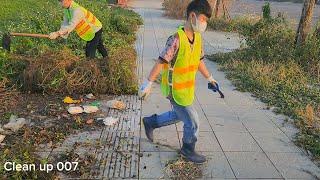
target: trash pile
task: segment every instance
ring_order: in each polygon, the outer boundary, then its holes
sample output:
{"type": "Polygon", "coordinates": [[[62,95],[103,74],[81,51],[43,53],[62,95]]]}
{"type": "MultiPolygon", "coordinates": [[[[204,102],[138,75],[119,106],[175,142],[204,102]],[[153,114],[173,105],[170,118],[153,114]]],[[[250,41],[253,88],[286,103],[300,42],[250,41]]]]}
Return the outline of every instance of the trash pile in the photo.
{"type": "MultiPolygon", "coordinates": [[[[67,109],[68,113],[72,115],[76,115],[84,113],[87,114],[91,114],[99,112],[100,101],[95,101],[96,97],[91,93],[84,96],[84,99],[80,99],[78,100],[68,96],[65,97],[63,101],[64,103],[69,105],[67,109]]],[[[107,117],[99,117],[95,118],[97,122],[101,121],[104,125],[111,126],[115,124],[119,121],[119,118],[109,116],[107,117]]],[[[116,100],[109,100],[111,101],[107,101],[106,105],[108,108],[120,110],[124,110],[126,106],[123,102],[116,100]]],[[[85,124],[91,124],[95,122],[94,119],[88,119],[85,124]]]]}
{"type": "Polygon", "coordinates": [[[200,166],[195,164],[191,162],[187,162],[182,159],[183,158],[177,158],[179,159],[172,160],[166,163],[165,171],[166,175],[168,175],[170,179],[198,179],[202,177],[202,171],[200,166]]]}

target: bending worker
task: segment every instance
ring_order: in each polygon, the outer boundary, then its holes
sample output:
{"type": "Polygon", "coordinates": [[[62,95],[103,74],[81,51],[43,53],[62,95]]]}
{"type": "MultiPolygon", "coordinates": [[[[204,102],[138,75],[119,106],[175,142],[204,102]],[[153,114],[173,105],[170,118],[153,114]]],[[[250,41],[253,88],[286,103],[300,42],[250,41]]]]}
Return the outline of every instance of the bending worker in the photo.
{"type": "Polygon", "coordinates": [[[147,81],[142,84],[139,93],[140,98],[144,98],[150,94],[153,82],[157,79],[157,76],[161,73],[162,78],[161,83],[161,88],[162,94],[170,100],[173,110],[165,112],[161,114],[154,114],[148,117],[143,117],[143,122],[145,129],[146,136],[150,141],[154,141],[153,131],[157,128],[174,124],[180,121],[184,122],[183,131],[183,145],[180,152],[187,160],[200,164],[205,162],[206,160],[205,156],[198,154],[195,150],[195,145],[198,139],[199,122],[200,122],[198,114],[193,106],[196,75],[198,71],[218,90],[218,83],[209,72],[204,62],[204,53],[202,45],[202,39],[201,35],[206,29],[208,20],[211,16],[212,10],[207,0],[194,0],[187,6],[187,11],[186,22],[184,26],[177,29],[176,33],[169,37],[165,47],[156,63],[150,73],[147,81]]]}
{"type": "Polygon", "coordinates": [[[95,58],[97,48],[100,54],[104,57],[108,57],[108,52],[104,46],[102,38],[102,23],[89,11],[78,4],[72,0],[59,0],[59,1],[64,9],[64,16],[62,25],[59,31],[53,32],[49,34],[49,39],[55,39],[59,37],[66,38],[74,29],[80,38],[87,42],[86,47],[86,57],[91,58],[95,58]]]}

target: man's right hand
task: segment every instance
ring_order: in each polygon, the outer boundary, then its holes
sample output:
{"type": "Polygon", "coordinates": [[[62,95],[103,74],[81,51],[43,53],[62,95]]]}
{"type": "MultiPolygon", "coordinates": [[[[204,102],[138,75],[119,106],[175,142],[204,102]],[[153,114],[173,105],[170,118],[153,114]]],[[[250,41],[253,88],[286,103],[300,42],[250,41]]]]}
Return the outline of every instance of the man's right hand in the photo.
{"type": "Polygon", "coordinates": [[[151,92],[152,84],[154,82],[150,81],[145,81],[141,86],[139,90],[139,99],[140,97],[143,101],[151,92]]]}
{"type": "Polygon", "coordinates": [[[53,39],[52,40],[56,39],[61,35],[57,32],[53,32],[49,34],[49,39],[53,39]]]}

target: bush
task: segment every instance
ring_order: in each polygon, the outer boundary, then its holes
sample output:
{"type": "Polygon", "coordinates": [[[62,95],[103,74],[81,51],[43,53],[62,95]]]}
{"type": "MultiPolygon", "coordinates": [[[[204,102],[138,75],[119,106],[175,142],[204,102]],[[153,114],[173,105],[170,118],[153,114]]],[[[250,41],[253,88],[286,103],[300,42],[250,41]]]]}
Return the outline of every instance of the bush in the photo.
{"type": "Polygon", "coordinates": [[[240,33],[246,30],[256,23],[258,20],[259,22],[260,17],[254,16],[240,16],[242,17],[237,17],[230,20],[229,20],[222,18],[214,18],[210,19],[208,23],[208,27],[213,30],[223,31],[230,32],[238,32],[240,33]]]}
{"type": "Polygon", "coordinates": [[[298,62],[304,67],[305,71],[310,73],[310,75],[315,77],[317,83],[320,85],[320,37],[317,37],[316,34],[311,34],[313,35],[310,35],[304,44],[296,49],[296,54],[295,54],[297,61],[298,62]]]}
{"type": "Polygon", "coordinates": [[[242,31],[242,33],[246,39],[246,43],[249,48],[250,52],[256,58],[269,61],[276,60],[284,61],[287,59],[292,59],[294,50],[294,42],[295,32],[291,29],[290,29],[288,24],[281,18],[274,19],[262,19],[254,25],[249,27],[246,31],[242,31]]]}

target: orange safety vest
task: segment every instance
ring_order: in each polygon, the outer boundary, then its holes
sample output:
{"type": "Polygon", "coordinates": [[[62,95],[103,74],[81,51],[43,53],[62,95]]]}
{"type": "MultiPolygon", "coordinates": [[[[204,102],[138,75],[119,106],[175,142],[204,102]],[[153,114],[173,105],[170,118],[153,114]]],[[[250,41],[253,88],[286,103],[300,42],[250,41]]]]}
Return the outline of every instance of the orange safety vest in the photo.
{"type": "Polygon", "coordinates": [[[195,32],[193,48],[191,49],[188,38],[184,31],[183,32],[182,27],[180,27],[177,32],[179,37],[179,50],[173,68],[168,64],[164,65],[162,72],[161,90],[164,96],[168,96],[171,92],[173,98],[176,103],[182,106],[187,106],[192,104],[194,100],[195,81],[196,75],[200,61],[201,51],[202,47],[202,43],[201,34],[195,32]],[[171,76],[169,75],[171,72],[171,76]]]}
{"type": "Polygon", "coordinates": [[[78,34],[80,38],[86,41],[91,41],[95,36],[95,32],[93,27],[100,29],[102,28],[102,24],[92,13],[75,2],[72,2],[72,3],[69,9],[65,9],[64,12],[69,22],[72,20],[73,16],[73,11],[76,9],[80,8],[81,10],[85,15],[85,16],[79,23],[75,28],[76,33],[78,34]]]}

